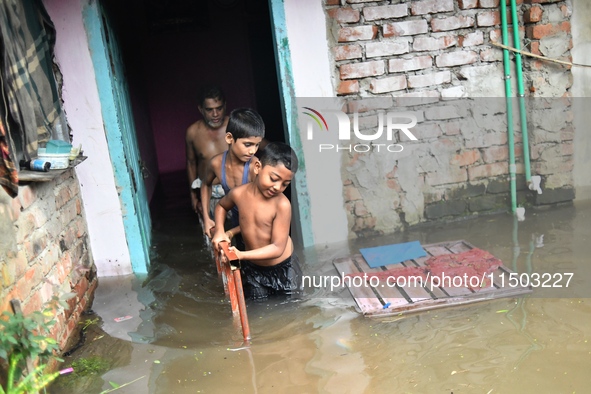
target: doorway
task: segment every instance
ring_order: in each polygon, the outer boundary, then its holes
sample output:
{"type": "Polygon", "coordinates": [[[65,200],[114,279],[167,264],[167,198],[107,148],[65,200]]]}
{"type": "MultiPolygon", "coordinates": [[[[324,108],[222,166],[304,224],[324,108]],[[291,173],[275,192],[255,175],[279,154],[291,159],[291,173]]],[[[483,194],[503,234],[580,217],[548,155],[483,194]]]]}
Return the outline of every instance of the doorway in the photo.
{"type": "Polygon", "coordinates": [[[209,0],[205,1],[183,0],[137,0],[122,2],[115,0],[105,0],[105,6],[117,31],[129,86],[140,150],[146,171],[146,187],[153,212],[170,204],[183,204],[190,207],[185,157],[185,132],[188,126],[199,119],[197,96],[200,87],[207,84],[216,84],[222,87],[226,96],[228,111],[241,107],[250,107],[258,111],[265,121],[267,138],[271,141],[286,141],[276,68],[269,5],[265,0],[209,0]]]}

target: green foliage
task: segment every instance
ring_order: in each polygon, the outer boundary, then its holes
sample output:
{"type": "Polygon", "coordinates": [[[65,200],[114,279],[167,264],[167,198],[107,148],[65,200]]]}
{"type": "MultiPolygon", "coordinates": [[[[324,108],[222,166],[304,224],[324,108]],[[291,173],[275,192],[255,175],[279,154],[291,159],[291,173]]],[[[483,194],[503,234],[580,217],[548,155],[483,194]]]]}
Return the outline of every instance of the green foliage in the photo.
{"type": "Polygon", "coordinates": [[[0,359],[4,359],[8,366],[5,377],[6,387],[0,387],[0,394],[7,394],[32,393],[36,392],[49,385],[60,373],[44,373],[46,365],[42,364],[51,358],[55,358],[55,352],[59,349],[59,345],[55,339],[45,336],[55,324],[55,309],[59,306],[67,308],[66,300],[71,297],[73,293],[68,293],[59,297],[55,297],[47,304],[43,311],[36,311],[25,317],[21,311],[15,313],[3,312],[0,318],[0,359]],[[41,364],[35,368],[26,372],[27,360],[32,361],[38,360],[41,364]]]}
{"type": "Polygon", "coordinates": [[[109,362],[97,356],[93,356],[88,358],[82,358],[75,361],[71,365],[74,370],[76,375],[83,376],[94,374],[101,374],[109,370],[110,365],[109,362]]]}

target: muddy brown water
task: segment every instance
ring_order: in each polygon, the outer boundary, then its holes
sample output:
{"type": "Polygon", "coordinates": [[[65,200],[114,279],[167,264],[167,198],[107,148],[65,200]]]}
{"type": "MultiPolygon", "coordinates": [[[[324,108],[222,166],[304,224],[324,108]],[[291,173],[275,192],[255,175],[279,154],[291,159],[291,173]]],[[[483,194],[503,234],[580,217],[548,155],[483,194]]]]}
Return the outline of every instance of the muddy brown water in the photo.
{"type": "Polygon", "coordinates": [[[521,273],[574,273],[569,289],[541,289],[521,298],[506,298],[412,314],[379,318],[365,318],[358,313],[347,289],[309,288],[303,299],[296,301],[275,299],[247,304],[253,340],[249,347],[242,343],[241,334],[233,325],[229,305],[208,250],[204,244],[194,216],[185,210],[169,211],[160,220],[155,232],[153,271],[146,277],[101,278],[93,306],[97,322],[88,327],[85,344],[65,360],[64,367],[79,359],[97,355],[109,360],[109,371],[83,378],[60,378],[50,391],[56,393],[99,393],[112,387],[111,382],[121,385],[134,381],[115,393],[482,393],[591,393],[591,203],[585,202],[546,210],[528,210],[525,222],[516,223],[510,215],[503,214],[415,229],[399,234],[308,248],[299,252],[305,274],[337,275],[331,263],[336,258],[358,253],[359,248],[416,240],[424,244],[463,239],[501,259],[507,267],[521,273]],[[118,323],[113,319],[124,316],[132,317],[118,323]]]}

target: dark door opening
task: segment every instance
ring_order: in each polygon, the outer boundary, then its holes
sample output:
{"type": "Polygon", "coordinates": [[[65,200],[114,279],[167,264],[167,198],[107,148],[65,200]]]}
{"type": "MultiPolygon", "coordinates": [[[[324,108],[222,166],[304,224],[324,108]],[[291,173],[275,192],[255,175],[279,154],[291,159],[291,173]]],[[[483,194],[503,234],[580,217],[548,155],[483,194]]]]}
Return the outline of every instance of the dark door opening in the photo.
{"type": "Polygon", "coordinates": [[[286,141],[275,61],[273,37],[268,2],[259,0],[209,0],[205,1],[183,0],[136,0],[128,1],[106,0],[105,5],[119,38],[130,91],[139,146],[146,175],[145,180],[153,214],[172,205],[190,209],[189,188],[186,172],[185,153],[185,132],[188,126],[199,119],[197,96],[200,87],[205,84],[216,84],[222,87],[226,95],[228,112],[237,107],[251,107],[258,111],[265,121],[267,138],[271,141],[286,141]]]}

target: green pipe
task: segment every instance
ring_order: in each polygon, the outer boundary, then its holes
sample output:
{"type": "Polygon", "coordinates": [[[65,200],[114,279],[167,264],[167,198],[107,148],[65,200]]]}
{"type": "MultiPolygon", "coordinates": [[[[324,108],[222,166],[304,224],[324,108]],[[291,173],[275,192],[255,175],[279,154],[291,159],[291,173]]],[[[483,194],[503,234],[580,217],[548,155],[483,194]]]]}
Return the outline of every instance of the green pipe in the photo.
{"type": "MultiPolygon", "coordinates": [[[[509,153],[509,167],[511,191],[511,210],[512,214],[516,214],[516,175],[514,140],[512,103],[511,96],[510,69],[509,51],[503,48],[504,79],[505,81],[505,90],[507,114],[508,137],[509,153]]],[[[502,36],[502,44],[508,47],[508,35],[506,11],[506,5],[504,0],[500,0],[501,8],[502,36]]]]}
{"type": "MultiPolygon", "coordinates": [[[[522,57],[521,53],[517,52],[515,53],[516,65],[516,71],[519,102],[521,125],[525,173],[526,182],[529,188],[531,181],[530,158],[528,136],[526,111],[525,102],[525,97],[522,68],[522,57]]],[[[511,8],[511,15],[513,27],[513,36],[514,46],[517,51],[521,50],[520,46],[519,27],[515,0],[511,0],[510,4],[511,8]]]]}

